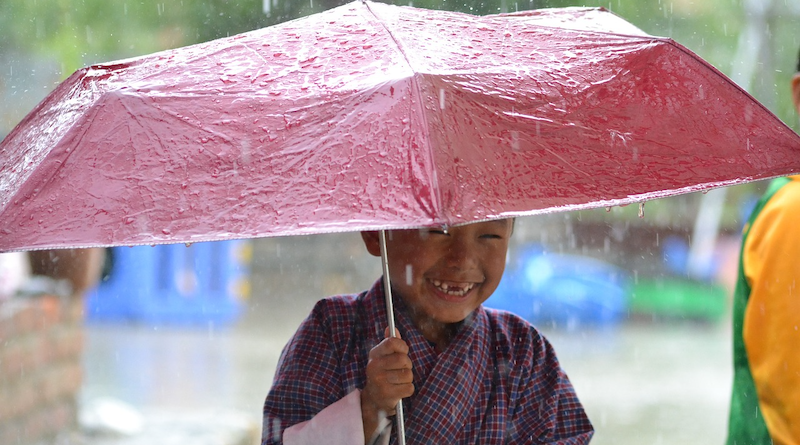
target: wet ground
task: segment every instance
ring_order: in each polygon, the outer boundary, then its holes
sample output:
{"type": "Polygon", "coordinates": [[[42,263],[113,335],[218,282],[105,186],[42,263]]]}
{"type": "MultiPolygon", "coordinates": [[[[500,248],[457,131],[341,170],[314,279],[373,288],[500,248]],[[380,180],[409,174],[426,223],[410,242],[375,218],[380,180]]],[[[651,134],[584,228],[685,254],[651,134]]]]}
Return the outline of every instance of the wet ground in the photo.
{"type": "Polygon", "coordinates": [[[721,326],[713,327],[694,324],[648,324],[637,323],[625,325],[615,332],[598,333],[586,332],[571,335],[549,334],[597,431],[593,444],[724,444],[732,375],[730,365],[729,328],[721,326]]]}
{"type": "MultiPolygon", "coordinates": [[[[296,302],[269,308],[253,309],[239,323],[225,330],[208,326],[189,329],[127,325],[89,325],[86,347],[86,375],[83,398],[86,403],[109,397],[130,405],[142,415],[144,422],[138,435],[97,442],[113,444],[156,443],[203,443],[220,445],[254,443],[259,428],[261,404],[268,389],[281,348],[307,310],[310,302],[296,302]],[[204,441],[188,440],[194,436],[205,437],[204,441]]],[[[603,331],[547,332],[598,430],[593,444],[711,444],[723,442],[731,377],[729,363],[729,331],[728,327],[678,323],[644,323],[638,322],[603,331]]]]}

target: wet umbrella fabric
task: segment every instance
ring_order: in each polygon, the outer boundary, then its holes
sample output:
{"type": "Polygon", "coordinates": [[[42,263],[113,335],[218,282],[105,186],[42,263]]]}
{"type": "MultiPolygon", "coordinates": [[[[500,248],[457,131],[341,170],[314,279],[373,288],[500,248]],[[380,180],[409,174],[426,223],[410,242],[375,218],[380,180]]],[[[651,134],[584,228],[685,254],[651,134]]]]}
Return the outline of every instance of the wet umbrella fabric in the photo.
{"type": "Polygon", "coordinates": [[[623,204],[794,173],[800,169],[800,137],[714,68],[672,40],[649,36],[603,9],[570,8],[481,17],[359,1],[302,19],[224,39],[79,70],[57,88],[18,125],[0,145],[0,251],[183,242],[455,224],[488,219],[623,204]]]}

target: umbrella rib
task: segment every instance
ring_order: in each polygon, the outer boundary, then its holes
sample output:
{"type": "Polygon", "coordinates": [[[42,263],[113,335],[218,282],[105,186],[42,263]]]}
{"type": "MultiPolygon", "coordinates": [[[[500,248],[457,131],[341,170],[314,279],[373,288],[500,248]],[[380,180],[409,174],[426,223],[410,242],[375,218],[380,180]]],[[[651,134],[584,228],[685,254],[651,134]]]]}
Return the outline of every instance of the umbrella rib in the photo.
{"type": "MultiPolygon", "coordinates": [[[[369,1],[363,0],[361,1],[375,20],[384,30],[394,43],[399,53],[413,74],[411,80],[413,88],[420,100],[416,101],[416,106],[417,110],[421,116],[425,117],[426,113],[421,99],[423,96],[419,85],[418,76],[418,72],[414,67],[404,51],[402,46],[391,31],[386,26],[377,14],[372,9],[369,1]]],[[[422,125],[423,136],[422,138],[429,152],[431,161],[430,173],[432,184],[436,184],[431,188],[431,199],[433,206],[431,218],[434,222],[441,218],[442,202],[440,187],[438,187],[438,177],[432,149],[430,145],[430,131],[427,118],[424,118],[422,125]]],[[[450,225],[450,217],[444,226],[450,225]]]]}

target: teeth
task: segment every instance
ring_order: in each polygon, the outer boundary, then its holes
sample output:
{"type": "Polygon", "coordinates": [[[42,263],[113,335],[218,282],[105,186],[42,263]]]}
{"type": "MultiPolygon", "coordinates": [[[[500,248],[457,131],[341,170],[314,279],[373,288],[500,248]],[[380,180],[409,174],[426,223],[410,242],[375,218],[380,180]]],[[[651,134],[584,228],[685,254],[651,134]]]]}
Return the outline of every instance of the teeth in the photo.
{"type": "Polygon", "coordinates": [[[473,282],[463,287],[456,286],[451,284],[444,283],[438,280],[431,280],[435,287],[436,287],[443,292],[455,296],[463,296],[476,286],[473,282]]]}

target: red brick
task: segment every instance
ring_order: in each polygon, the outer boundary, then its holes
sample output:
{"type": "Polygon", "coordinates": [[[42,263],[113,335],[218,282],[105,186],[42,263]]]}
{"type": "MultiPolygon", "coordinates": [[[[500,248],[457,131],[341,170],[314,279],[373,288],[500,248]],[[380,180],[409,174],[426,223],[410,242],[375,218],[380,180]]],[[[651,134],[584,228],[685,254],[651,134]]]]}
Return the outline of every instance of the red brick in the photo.
{"type": "MultiPolygon", "coordinates": [[[[13,399],[12,394],[13,388],[10,384],[0,383],[0,425],[2,425],[4,421],[6,421],[12,417],[15,409],[12,405],[12,401],[13,399]]],[[[2,442],[0,439],[0,443],[6,443],[2,442]]]]}
{"type": "Polygon", "coordinates": [[[82,386],[84,376],[82,364],[79,360],[75,362],[71,362],[64,370],[64,376],[61,395],[64,396],[70,396],[74,398],[80,390],[82,386]]]}
{"type": "Polygon", "coordinates": [[[24,342],[22,342],[17,339],[13,339],[6,342],[0,349],[0,383],[5,382],[10,382],[19,378],[20,370],[19,364],[25,359],[23,357],[26,352],[24,342]]]}
{"type": "Polygon", "coordinates": [[[66,396],[74,396],[80,389],[82,383],[83,373],[80,362],[65,362],[49,367],[43,374],[41,385],[41,390],[44,400],[49,403],[66,396]]]}
{"type": "Polygon", "coordinates": [[[5,445],[24,444],[22,436],[22,428],[18,421],[8,421],[4,422],[0,419],[0,443],[5,445]]]}
{"type": "Polygon", "coordinates": [[[11,342],[3,350],[1,369],[6,380],[14,380],[20,378],[25,374],[33,372],[41,366],[46,360],[47,339],[42,335],[29,335],[11,342]]]}
{"type": "Polygon", "coordinates": [[[50,403],[59,397],[62,390],[61,388],[64,377],[58,368],[49,367],[48,369],[44,370],[43,369],[40,389],[43,403],[50,403]]]}
{"type": "Polygon", "coordinates": [[[83,302],[81,298],[62,298],[46,296],[30,299],[4,301],[0,303],[0,445],[36,443],[49,440],[77,425],[76,396],[81,386],[83,375],[81,356],[83,349],[83,302]]]}
{"type": "Polygon", "coordinates": [[[39,331],[41,327],[41,320],[38,308],[30,302],[24,302],[18,306],[14,316],[16,335],[25,335],[34,332],[39,331]]]}
{"type": "Polygon", "coordinates": [[[38,369],[42,366],[46,366],[47,361],[48,339],[44,333],[40,335],[31,335],[27,340],[26,348],[27,348],[24,358],[24,366],[22,372],[27,373],[32,372],[38,369]]]}
{"type": "Polygon", "coordinates": [[[25,441],[24,443],[36,443],[41,441],[48,436],[49,430],[47,423],[46,410],[42,409],[35,410],[20,420],[23,427],[22,435],[25,441]]]}
{"type": "Polygon", "coordinates": [[[85,319],[85,303],[83,297],[76,296],[65,300],[67,301],[62,300],[63,308],[63,322],[69,324],[82,325],[85,319]]]}
{"type": "Polygon", "coordinates": [[[39,387],[39,382],[35,379],[19,381],[14,387],[10,387],[4,398],[7,402],[7,409],[6,418],[17,418],[25,415],[33,410],[36,406],[40,404],[41,398],[41,393],[39,387]]]}
{"type": "Polygon", "coordinates": [[[25,441],[20,443],[35,443],[50,442],[62,432],[77,428],[77,416],[76,405],[72,402],[63,399],[51,404],[41,406],[15,421],[23,426],[20,432],[25,441]]]}
{"type": "Polygon", "coordinates": [[[64,317],[62,305],[63,307],[62,299],[56,296],[44,296],[39,299],[39,304],[42,318],[45,326],[53,326],[61,323],[64,317]]]}
{"type": "Polygon", "coordinates": [[[36,374],[21,381],[18,387],[16,404],[19,408],[18,414],[26,414],[36,409],[36,407],[42,404],[45,399],[42,390],[42,382],[41,373],[36,374]]]}
{"type": "Polygon", "coordinates": [[[83,350],[84,340],[84,332],[81,326],[67,325],[61,325],[52,328],[48,333],[48,347],[46,356],[48,360],[59,361],[72,359],[79,360],[83,350]]]}
{"type": "Polygon", "coordinates": [[[16,336],[15,327],[13,322],[13,318],[5,316],[7,311],[3,310],[3,304],[4,303],[0,302],[0,348],[2,348],[5,343],[16,336]]]}
{"type": "Polygon", "coordinates": [[[77,406],[74,399],[65,398],[48,407],[47,422],[50,427],[51,434],[55,435],[64,431],[73,429],[77,427],[77,406]]]}

